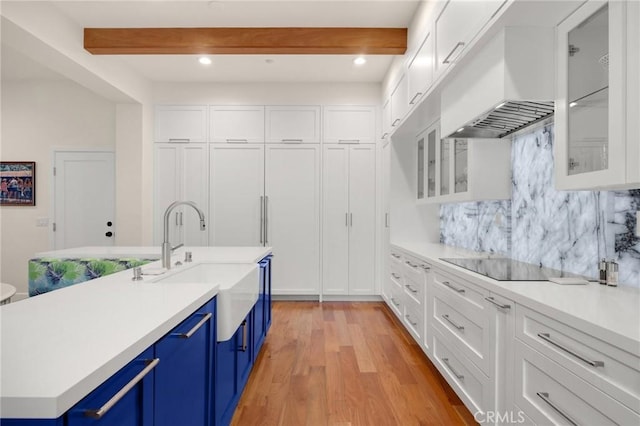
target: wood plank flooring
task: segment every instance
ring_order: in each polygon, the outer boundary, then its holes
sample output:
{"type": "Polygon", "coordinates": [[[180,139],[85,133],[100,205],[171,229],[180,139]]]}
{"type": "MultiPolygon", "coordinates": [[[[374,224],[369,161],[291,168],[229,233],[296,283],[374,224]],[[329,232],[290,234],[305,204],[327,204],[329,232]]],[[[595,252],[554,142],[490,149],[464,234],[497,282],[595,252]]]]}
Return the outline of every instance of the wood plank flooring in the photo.
{"type": "Polygon", "coordinates": [[[396,318],[383,302],[361,303],[274,302],[272,326],[232,420],[232,425],[296,425],[381,425],[463,425],[476,424],[472,416],[396,318]]]}

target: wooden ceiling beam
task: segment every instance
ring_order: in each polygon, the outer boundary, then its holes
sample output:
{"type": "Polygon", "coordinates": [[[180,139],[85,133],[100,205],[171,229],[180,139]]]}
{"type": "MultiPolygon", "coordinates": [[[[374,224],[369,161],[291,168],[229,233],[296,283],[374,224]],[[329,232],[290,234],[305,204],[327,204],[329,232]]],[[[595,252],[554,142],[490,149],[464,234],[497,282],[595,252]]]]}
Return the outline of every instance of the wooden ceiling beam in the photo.
{"type": "Polygon", "coordinates": [[[84,48],[93,54],[106,55],[149,54],[336,54],[401,55],[405,53],[407,42],[407,28],[286,28],[277,27],[273,28],[84,28],[84,48]]]}

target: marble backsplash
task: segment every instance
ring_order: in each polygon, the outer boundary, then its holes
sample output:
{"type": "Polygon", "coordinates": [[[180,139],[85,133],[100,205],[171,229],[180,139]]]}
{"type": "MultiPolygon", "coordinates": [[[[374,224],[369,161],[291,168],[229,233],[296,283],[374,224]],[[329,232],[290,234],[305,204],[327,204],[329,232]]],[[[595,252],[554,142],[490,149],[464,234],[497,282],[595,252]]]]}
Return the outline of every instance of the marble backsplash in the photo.
{"type": "Polygon", "coordinates": [[[600,258],[615,259],[620,265],[620,284],[640,287],[640,237],[635,236],[636,211],[640,210],[640,189],[625,191],[555,191],[553,183],[553,125],[549,124],[515,137],[512,146],[512,199],[503,201],[444,204],[440,206],[440,239],[444,244],[505,255],[517,260],[593,277],[597,276],[597,265],[600,258]]]}

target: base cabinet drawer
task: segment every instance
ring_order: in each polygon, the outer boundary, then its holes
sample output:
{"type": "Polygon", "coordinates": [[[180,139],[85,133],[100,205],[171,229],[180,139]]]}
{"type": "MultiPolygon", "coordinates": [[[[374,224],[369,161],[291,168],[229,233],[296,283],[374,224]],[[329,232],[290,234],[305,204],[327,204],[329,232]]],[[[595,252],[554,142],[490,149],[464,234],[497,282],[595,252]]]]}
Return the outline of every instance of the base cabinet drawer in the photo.
{"type": "Polygon", "coordinates": [[[482,373],[474,364],[458,351],[449,343],[444,335],[436,328],[431,329],[433,340],[432,347],[433,353],[432,360],[440,372],[462,400],[473,415],[479,418],[487,410],[494,410],[494,404],[493,387],[489,378],[482,373]]]}
{"type": "Polygon", "coordinates": [[[518,338],[546,356],[629,407],[640,413],[640,353],[633,354],[616,347],[582,331],[518,304],[516,311],[516,334],[518,338]]]}
{"type": "Polygon", "coordinates": [[[515,357],[515,404],[524,410],[527,416],[537,424],[588,425],[635,425],[640,424],[640,416],[620,403],[548,358],[516,339],[514,351],[515,357]]]}
{"type": "Polygon", "coordinates": [[[423,338],[424,328],[424,314],[422,308],[422,306],[417,304],[411,300],[405,303],[404,316],[403,321],[405,326],[412,335],[418,344],[420,344],[423,338]]]}
{"type": "Polygon", "coordinates": [[[404,297],[401,288],[395,283],[391,279],[390,290],[390,306],[392,310],[401,321],[403,320],[404,306],[404,297]]]}

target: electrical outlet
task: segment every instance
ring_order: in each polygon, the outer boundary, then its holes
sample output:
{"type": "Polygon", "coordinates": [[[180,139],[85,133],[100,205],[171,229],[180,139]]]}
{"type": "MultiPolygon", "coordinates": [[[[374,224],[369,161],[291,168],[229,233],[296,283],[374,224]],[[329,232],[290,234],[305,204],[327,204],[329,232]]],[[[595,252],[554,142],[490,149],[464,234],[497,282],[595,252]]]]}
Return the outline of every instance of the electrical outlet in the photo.
{"type": "Polygon", "coordinates": [[[39,227],[48,227],[49,223],[49,218],[47,217],[41,217],[36,219],[36,226],[39,227]]]}

